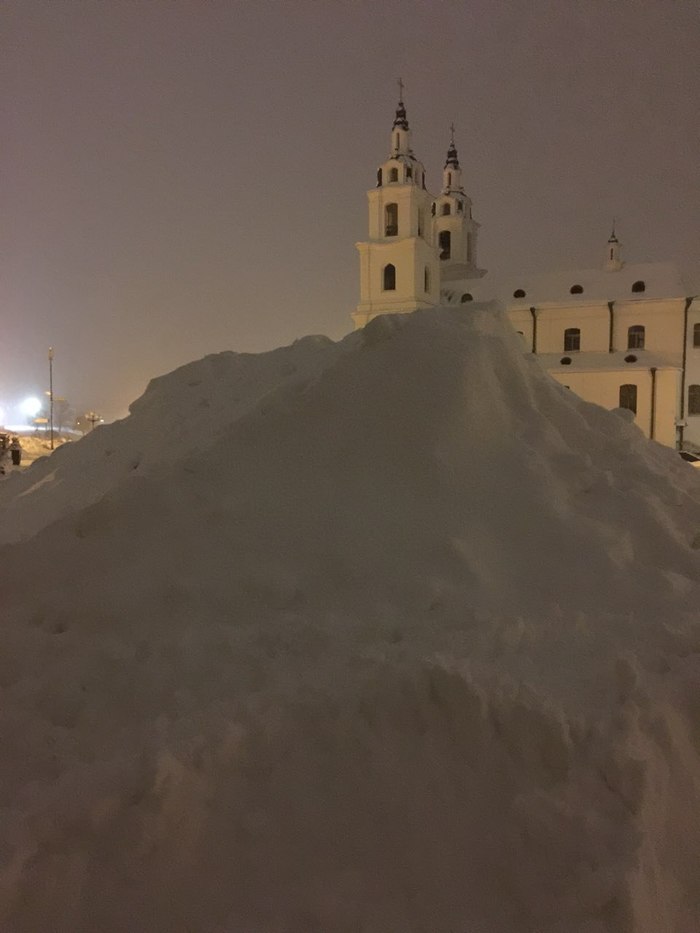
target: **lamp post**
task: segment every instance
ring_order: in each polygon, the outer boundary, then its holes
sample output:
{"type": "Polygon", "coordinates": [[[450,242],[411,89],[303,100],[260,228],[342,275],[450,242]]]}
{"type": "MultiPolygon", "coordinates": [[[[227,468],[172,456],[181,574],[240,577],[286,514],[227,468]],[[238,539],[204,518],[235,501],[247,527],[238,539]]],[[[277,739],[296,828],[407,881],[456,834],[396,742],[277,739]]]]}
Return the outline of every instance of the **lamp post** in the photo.
{"type": "Polygon", "coordinates": [[[54,450],[54,437],[53,414],[53,406],[54,402],[53,389],[53,364],[54,352],[52,347],[49,347],[48,353],[49,369],[49,387],[50,431],[50,449],[54,450]]]}
{"type": "Polygon", "coordinates": [[[90,423],[91,427],[90,430],[92,431],[96,423],[100,422],[102,420],[100,415],[93,411],[88,411],[85,415],[86,420],[90,423]]]}

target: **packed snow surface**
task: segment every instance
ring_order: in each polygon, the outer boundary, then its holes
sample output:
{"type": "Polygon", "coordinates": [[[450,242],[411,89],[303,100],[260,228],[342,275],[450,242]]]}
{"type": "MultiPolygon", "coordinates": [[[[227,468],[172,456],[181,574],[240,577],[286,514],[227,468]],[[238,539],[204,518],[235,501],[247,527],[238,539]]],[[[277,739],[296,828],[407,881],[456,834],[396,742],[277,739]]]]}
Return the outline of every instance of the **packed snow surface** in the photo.
{"type": "Polygon", "coordinates": [[[700,917],[700,476],[672,451],[648,441],[624,418],[586,403],[550,379],[523,349],[496,307],[383,317],[338,343],[311,337],[266,354],[210,356],[153,381],[126,420],[99,428],[0,483],[3,648],[0,660],[0,930],[15,933],[698,933],[700,917]]]}

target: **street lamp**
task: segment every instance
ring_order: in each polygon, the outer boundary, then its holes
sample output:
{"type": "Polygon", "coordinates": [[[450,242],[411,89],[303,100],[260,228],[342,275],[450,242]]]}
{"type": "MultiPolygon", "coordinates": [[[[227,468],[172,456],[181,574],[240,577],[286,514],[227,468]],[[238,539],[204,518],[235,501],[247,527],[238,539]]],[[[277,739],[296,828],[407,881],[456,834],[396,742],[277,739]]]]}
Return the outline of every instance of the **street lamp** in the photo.
{"type": "Polygon", "coordinates": [[[94,428],[95,424],[102,420],[99,414],[93,411],[88,411],[85,415],[86,420],[91,424],[91,432],[94,428]]]}
{"type": "Polygon", "coordinates": [[[49,347],[48,353],[49,369],[49,382],[50,434],[50,449],[54,450],[54,437],[53,414],[53,406],[54,402],[53,389],[53,364],[54,352],[52,347],[49,347]]]}

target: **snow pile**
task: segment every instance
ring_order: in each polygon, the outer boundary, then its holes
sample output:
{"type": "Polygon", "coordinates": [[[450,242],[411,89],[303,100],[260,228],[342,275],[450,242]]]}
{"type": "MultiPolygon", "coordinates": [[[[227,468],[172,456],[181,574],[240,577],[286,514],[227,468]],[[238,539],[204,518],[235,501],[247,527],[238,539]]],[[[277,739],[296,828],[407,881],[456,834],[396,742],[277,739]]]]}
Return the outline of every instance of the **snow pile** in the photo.
{"type": "Polygon", "coordinates": [[[646,441],[632,424],[578,399],[543,374],[494,307],[380,318],[338,344],[314,337],[266,355],[206,357],[154,382],[123,423],[102,428],[6,481],[1,488],[4,648],[0,661],[2,806],[0,926],[4,931],[267,933],[430,931],[434,933],[603,933],[609,931],[696,933],[700,925],[700,624],[700,477],[673,452],[646,441]]]}

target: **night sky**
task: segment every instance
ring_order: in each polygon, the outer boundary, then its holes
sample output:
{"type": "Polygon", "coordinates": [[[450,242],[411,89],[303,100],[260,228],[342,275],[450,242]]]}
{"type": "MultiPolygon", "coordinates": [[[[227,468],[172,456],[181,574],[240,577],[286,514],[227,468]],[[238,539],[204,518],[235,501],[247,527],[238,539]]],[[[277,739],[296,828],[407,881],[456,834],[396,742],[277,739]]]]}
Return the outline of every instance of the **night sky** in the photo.
{"type": "Polygon", "coordinates": [[[447,2],[299,0],[287,2],[139,2],[135,0],[18,0],[0,5],[0,78],[2,106],[2,351],[0,405],[7,413],[16,399],[48,389],[47,347],[55,347],[54,389],[80,412],[92,408],[108,419],[123,416],[151,378],[213,351],[263,351],[312,332],[338,338],[351,329],[350,313],[359,298],[357,242],[367,236],[366,190],[374,184],[376,165],[386,158],[400,74],[416,156],[426,164],[429,190],[438,191],[452,121],[474,217],[481,223],[479,264],[498,273],[599,266],[613,216],[627,261],[675,260],[695,288],[700,282],[700,70],[700,4],[695,0],[540,0],[447,2]]]}

